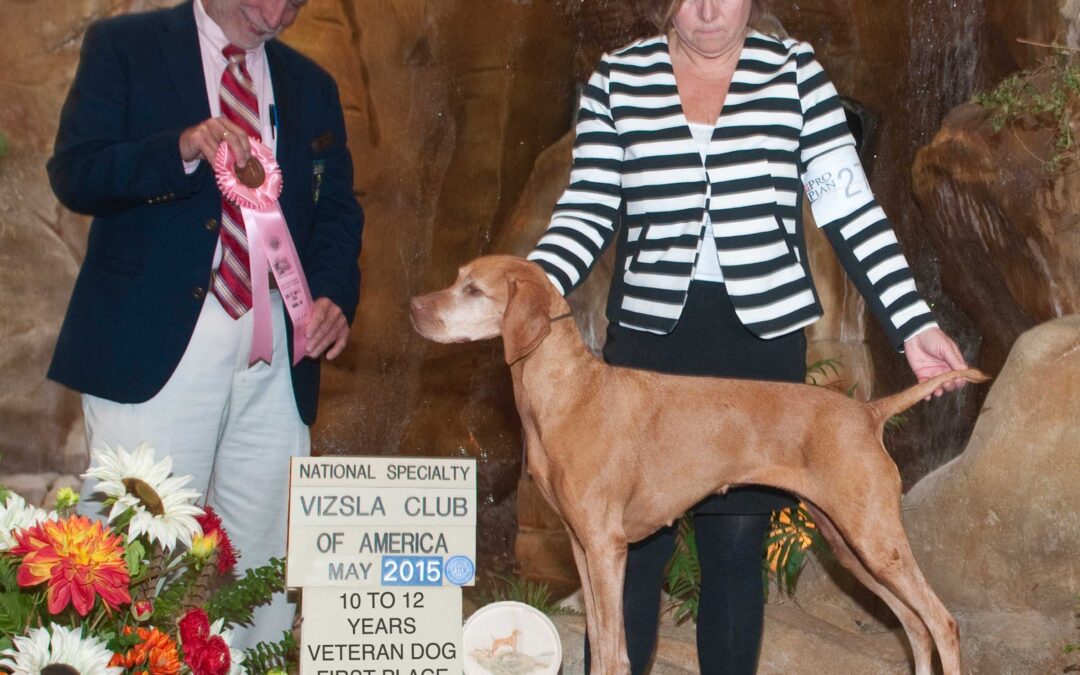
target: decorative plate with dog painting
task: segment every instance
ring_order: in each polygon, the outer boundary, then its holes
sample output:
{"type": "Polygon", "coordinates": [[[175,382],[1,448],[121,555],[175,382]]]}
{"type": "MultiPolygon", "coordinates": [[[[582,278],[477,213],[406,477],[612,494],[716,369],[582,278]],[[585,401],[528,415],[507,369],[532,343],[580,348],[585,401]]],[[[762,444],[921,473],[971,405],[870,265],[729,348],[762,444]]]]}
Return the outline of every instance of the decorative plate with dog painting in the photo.
{"type": "Polygon", "coordinates": [[[463,631],[463,667],[466,675],[555,675],[560,670],[562,659],[561,642],[555,626],[547,616],[531,606],[515,601],[491,603],[479,609],[466,621],[463,631]]]}

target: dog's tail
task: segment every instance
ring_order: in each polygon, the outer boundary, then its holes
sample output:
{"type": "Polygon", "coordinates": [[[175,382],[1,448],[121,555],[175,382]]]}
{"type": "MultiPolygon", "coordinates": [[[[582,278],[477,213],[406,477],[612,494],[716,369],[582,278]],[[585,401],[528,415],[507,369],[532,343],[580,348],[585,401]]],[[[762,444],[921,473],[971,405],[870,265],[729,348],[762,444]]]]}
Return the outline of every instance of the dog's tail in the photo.
{"type": "Polygon", "coordinates": [[[869,404],[875,416],[881,423],[893,416],[908,409],[920,400],[929,395],[942,384],[952,379],[963,379],[973,383],[979,383],[987,381],[991,378],[979,370],[974,368],[958,371],[951,371],[915,385],[894,395],[873,401],[869,404]]]}

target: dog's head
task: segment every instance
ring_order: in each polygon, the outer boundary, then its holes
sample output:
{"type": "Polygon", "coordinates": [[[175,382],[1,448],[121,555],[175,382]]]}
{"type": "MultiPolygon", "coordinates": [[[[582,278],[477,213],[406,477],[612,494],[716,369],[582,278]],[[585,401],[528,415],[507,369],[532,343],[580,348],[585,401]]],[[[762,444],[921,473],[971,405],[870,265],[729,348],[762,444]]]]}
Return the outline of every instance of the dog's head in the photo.
{"type": "Polygon", "coordinates": [[[459,269],[457,280],[446,289],[411,299],[412,324],[420,334],[429,339],[444,343],[468,342],[503,336],[506,362],[512,364],[532,352],[550,332],[551,308],[564,302],[538,265],[513,256],[489,256],[476,259],[459,269]]]}

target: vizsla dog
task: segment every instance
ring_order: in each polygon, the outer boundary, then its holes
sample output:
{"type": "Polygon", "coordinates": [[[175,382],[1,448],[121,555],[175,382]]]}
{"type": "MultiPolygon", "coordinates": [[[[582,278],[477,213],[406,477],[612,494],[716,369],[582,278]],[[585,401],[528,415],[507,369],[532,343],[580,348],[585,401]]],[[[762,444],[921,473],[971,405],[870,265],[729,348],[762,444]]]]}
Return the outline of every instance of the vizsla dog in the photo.
{"type": "Polygon", "coordinates": [[[840,562],[887,603],[902,624],[912,644],[917,675],[932,675],[932,649],[936,645],[945,675],[961,673],[958,625],[925,581],[913,557],[901,522],[901,476],[881,443],[884,421],[925,397],[951,377],[980,382],[987,378],[975,369],[946,374],[875,402],[863,403],[824,388],[798,384],[669,375],[610,366],[595,358],[582,342],[565,302],[538,266],[518,257],[481,257],[462,268],[452,287],[411,300],[412,320],[420,334],[439,343],[469,342],[502,335],[526,442],[528,467],[545,497],[566,524],[582,583],[588,633],[593,641],[592,672],[606,674],[629,673],[621,604],[627,546],[671,523],[704,497],[743,484],[767,485],[788,491],[803,499],[840,562]]]}
{"type": "Polygon", "coordinates": [[[521,630],[514,628],[508,636],[500,638],[493,637],[492,644],[489,650],[489,657],[493,657],[500,648],[507,647],[511,652],[516,653],[517,649],[518,638],[522,634],[521,630]]]}

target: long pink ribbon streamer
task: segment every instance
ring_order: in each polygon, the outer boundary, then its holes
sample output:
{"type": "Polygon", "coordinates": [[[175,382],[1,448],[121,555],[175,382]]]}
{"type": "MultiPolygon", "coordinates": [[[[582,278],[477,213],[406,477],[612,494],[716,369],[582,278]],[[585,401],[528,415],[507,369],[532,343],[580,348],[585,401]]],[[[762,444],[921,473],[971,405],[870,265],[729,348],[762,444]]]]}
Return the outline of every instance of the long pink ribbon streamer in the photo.
{"type": "Polygon", "coordinates": [[[313,301],[300,261],[278,201],[282,186],[281,170],[269,149],[254,138],[250,138],[252,161],[259,161],[264,168],[265,179],[262,185],[252,189],[238,182],[233,170],[233,154],[227,143],[220,144],[214,162],[215,175],[222,194],[240,208],[248,240],[248,251],[251,264],[253,329],[249,366],[259,361],[272,362],[273,342],[268,273],[273,274],[293,326],[293,366],[306,355],[306,331],[313,307],[313,301]]]}
{"type": "Polygon", "coordinates": [[[252,352],[248,363],[253,363],[264,356],[255,350],[261,338],[272,342],[269,308],[269,286],[267,268],[273,275],[293,326],[293,365],[297,364],[306,354],[306,331],[313,307],[313,300],[294,244],[279,206],[276,201],[269,210],[250,210],[240,207],[249,235],[249,250],[252,263],[254,327],[252,352]],[[258,313],[261,295],[266,309],[263,313],[258,313]]]}

